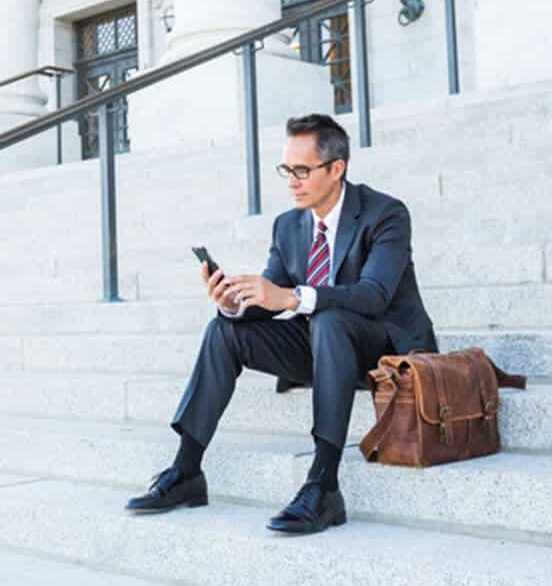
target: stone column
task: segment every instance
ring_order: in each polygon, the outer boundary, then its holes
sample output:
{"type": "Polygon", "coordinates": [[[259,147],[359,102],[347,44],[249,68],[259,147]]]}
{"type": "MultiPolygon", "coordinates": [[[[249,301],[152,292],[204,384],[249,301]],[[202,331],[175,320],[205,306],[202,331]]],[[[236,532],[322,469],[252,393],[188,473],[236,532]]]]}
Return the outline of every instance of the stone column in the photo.
{"type": "MultiPolygon", "coordinates": [[[[39,0],[3,0],[0,4],[0,54],[4,56],[0,62],[0,79],[5,79],[37,67],[38,51],[39,0]]],[[[29,121],[46,113],[46,95],[40,90],[37,78],[34,77],[0,88],[0,131],[4,131],[29,121]]],[[[51,161],[55,153],[44,152],[44,137],[30,140],[0,152],[0,172],[42,165],[51,161]]]]}
{"type": "MultiPolygon", "coordinates": [[[[147,148],[174,145],[195,147],[209,145],[218,139],[241,136],[243,131],[243,90],[242,57],[230,54],[173,77],[159,86],[131,96],[129,102],[131,148],[142,150],[147,148]]],[[[259,100],[259,121],[261,126],[282,125],[289,116],[311,111],[332,111],[332,94],[328,68],[300,61],[297,55],[287,44],[288,38],[284,33],[265,39],[263,50],[257,53],[257,69],[259,100]]],[[[232,2],[217,0],[174,0],[175,25],[168,39],[168,49],[161,61],[161,65],[189,55],[279,19],[281,15],[281,0],[236,0],[232,2]]]]}
{"type": "MultiPolygon", "coordinates": [[[[260,26],[264,25],[281,17],[281,0],[236,0],[232,2],[222,2],[218,0],[202,0],[198,2],[191,0],[174,0],[175,26],[169,38],[169,50],[162,60],[166,62],[180,58],[246,32],[260,26]]],[[[272,39],[269,43],[271,49],[275,49],[279,44],[272,39]]],[[[280,42],[280,51],[287,51],[284,44],[280,42]]]]}

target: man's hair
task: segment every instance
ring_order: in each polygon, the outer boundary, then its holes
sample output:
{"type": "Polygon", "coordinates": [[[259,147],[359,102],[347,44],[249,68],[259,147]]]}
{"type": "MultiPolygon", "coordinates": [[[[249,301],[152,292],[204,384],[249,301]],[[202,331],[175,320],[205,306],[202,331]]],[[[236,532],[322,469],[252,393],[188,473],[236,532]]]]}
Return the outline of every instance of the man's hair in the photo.
{"type": "Polygon", "coordinates": [[[337,122],[328,115],[318,114],[311,114],[303,117],[288,119],[286,128],[288,136],[294,136],[312,134],[315,136],[316,144],[316,149],[322,160],[327,161],[338,159],[344,160],[345,164],[345,170],[342,177],[343,181],[346,178],[348,162],[350,157],[350,143],[348,134],[337,122]]]}

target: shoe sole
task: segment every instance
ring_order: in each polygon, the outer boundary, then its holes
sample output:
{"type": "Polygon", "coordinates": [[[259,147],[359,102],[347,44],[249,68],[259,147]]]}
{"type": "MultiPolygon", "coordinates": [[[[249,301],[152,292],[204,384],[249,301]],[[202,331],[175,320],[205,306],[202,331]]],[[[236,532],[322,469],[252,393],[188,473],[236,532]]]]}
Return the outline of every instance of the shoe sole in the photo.
{"type": "Polygon", "coordinates": [[[197,498],[191,499],[190,500],[163,508],[154,508],[148,509],[144,508],[138,509],[133,509],[125,507],[125,510],[130,513],[137,514],[152,514],[168,512],[175,509],[180,508],[194,508],[208,505],[208,497],[201,497],[197,498]]]}
{"type": "Polygon", "coordinates": [[[287,526],[283,525],[280,527],[268,525],[266,526],[269,530],[286,533],[299,534],[311,534],[321,532],[333,526],[339,526],[345,524],[347,520],[346,512],[342,511],[331,520],[321,519],[318,523],[307,525],[289,525],[287,526]]]}

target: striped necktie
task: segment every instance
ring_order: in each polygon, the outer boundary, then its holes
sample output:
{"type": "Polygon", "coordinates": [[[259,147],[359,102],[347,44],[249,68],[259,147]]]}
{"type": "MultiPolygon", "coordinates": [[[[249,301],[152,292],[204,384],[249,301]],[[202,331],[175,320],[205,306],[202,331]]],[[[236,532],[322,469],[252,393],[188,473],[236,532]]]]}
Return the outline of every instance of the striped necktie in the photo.
{"type": "Polygon", "coordinates": [[[323,221],[319,221],[317,225],[317,233],[313,243],[309,252],[306,277],[306,284],[313,287],[317,286],[321,287],[329,285],[330,267],[330,253],[327,238],[325,233],[327,228],[323,221]]]}

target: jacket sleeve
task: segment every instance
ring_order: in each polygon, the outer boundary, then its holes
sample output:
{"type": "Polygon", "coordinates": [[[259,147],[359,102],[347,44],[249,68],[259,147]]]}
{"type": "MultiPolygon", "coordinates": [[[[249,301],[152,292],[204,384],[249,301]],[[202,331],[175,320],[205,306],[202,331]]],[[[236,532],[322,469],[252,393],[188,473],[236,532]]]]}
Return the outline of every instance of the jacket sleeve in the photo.
{"type": "Polygon", "coordinates": [[[385,208],[379,221],[373,230],[371,246],[357,283],[324,287],[316,287],[317,297],[316,312],[328,308],[343,308],[373,318],[381,318],[389,305],[400,282],[403,273],[410,259],[411,222],[408,210],[402,202],[395,200],[385,208]]]}
{"type": "MultiPolygon", "coordinates": [[[[261,275],[279,287],[292,287],[294,286],[284,266],[281,255],[278,243],[277,233],[279,217],[277,217],[273,223],[272,234],[272,238],[267,265],[261,275]]],[[[231,318],[237,321],[241,321],[265,319],[270,319],[274,316],[283,312],[279,311],[271,311],[257,306],[253,306],[246,309],[244,313],[241,317],[231,318]]]]}

